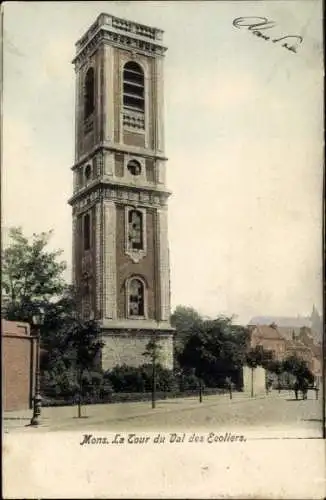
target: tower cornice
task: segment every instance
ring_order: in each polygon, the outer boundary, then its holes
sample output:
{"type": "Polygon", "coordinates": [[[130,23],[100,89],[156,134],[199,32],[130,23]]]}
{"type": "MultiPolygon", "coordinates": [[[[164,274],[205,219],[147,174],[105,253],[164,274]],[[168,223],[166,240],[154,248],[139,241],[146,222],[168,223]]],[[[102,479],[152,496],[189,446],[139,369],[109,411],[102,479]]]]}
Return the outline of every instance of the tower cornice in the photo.
{"type": "Polygon", "coordinates": [[[126,145],[113,144],[108,142],[104,142],[97,145],[88,153],[82,156],[71,166],[71,170],[74,170],[94,156],[97,152],[102,151],[114,152],[128,154],[134,156],[145,157],[150,159],[154,159],[164,161],[168,161],[168,158],[161,152],[160,152],[146,148],[135,147],[126,145]]]}
{"type": "Polygon", "coordinates": [[[161,44],[163,37],[163,31],[156,28],[140,24],[110,15],[102,13],[96,20],[86,33],[80,38],[76,44],[76,55],[72,63],[78,65],[102,42],[134,52],[142,53],[152,57],[163,56],[167,48],[161,44]]]}
{"type": "Polygon", "coordinates": [[[110,179],[101,178],[85,188],[74,194],[68,201],[69,205],[74,206],[77,202],[81,201],[81,205],[87,205],[92,202],[97,201],[100,199],[114,199],[117,201],[128,202],[144,202],[150,204],[164,205],[167,198],[171,196],[172,192],[161,187],[151,186],[136,186],[110,179]],[[129,196],[130,193],[134,193],[133,195],[129,196]]]}

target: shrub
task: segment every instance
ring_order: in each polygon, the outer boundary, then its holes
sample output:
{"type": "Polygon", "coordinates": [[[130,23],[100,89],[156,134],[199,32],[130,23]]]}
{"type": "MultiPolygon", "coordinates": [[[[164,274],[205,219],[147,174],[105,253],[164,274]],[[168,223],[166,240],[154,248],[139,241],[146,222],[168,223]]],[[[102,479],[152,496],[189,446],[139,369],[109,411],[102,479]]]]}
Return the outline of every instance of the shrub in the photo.
{"type": "Polygon", "coordinates": [[[57,397],[68,398],[74,396],[78,390],[78,386],[76,382],[76,378],[74,372],[66,369],[67,370],[53,370],[44,372],[44,373],[41,379],[41,384],[42,392],[50,397],[57,397]]]}
{"type": "Polygon", "coordinates": [[[120,366],[116,366],[113,370],[106,372],[104,376],[105,380],[109,382],[115,392],[143,392],[145,388],[144,380],[142,376],[139,368],[132,367],[125,365],[120,366]]]}
{"type": "MultiPolygon", "coordinates": [[[[126,365],[118,366],[111,370],[105,373],[104,378],[111,383],[115,392],[126,392],[130,393],[151,391],[152,387],[152,364],[145,364],[139,367],[131,367],[126,365]]],[[[178,387],[177,381],[173,371],[164,368],[160,365],[157,365],[156,370],[156,387],[157,391],[172,391],[177,389],[178,387]]]]}
{"type": "Polygon", "coordinates": [[[187,391],[198,390],[199,388],[199,380],[195,373],[191,372],[184,372],[182,371],[178,373],[177,378],[178,386],[180,391],[182,392],[187,391]]]}

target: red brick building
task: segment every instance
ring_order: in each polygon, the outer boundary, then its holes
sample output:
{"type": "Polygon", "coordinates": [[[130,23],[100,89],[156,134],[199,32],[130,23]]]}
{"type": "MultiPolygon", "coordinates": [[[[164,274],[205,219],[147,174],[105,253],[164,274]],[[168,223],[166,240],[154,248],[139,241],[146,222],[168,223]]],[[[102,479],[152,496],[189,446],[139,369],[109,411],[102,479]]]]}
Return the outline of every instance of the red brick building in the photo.
{"type": "Polygon", "coordinates": [[[322,351],[321,346],[315,343],[311,329],[307,327],[302,327],[298,329],[286,327],[280,327],[274,323],[267,325],[258,324],[249,326],[250,332],[250,347],[262,346],[265,349],[273,352],[275,359],[281,361],[291,356],[295,356],[305,361],[308,367],[316,377],[321,377],[321,367],[322,351]]]}
{"type": "Polygon", "coordinates": [[[284,358],[285,353],[286,349],[286,342],[284,338],[280,333],[275,323],[270,325],[263,325],[249,326],[251,335],[250,342],[250,347],[254,348],[257,346],[262,346],[266,350],[272,351],[276,359],[280,360],[284,358]]]}
{"type": "Polygon", "coordinates": [[[35,378],[36,346],[36,338],[30,333],[30,325],[27,323],[16,322],[1,320],[2,361],[2,406],[4,411],[27,409],[31,408],[34,389],[35,378]]]}

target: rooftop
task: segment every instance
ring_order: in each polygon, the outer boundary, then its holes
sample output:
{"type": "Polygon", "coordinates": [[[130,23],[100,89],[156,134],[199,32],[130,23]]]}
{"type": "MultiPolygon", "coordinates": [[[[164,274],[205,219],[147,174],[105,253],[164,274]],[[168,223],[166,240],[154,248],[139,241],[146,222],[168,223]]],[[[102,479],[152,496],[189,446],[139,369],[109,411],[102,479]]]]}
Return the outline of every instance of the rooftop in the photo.
{"type": "Polygon", "coordinates": [[[258,316],[250,319],[249,325],[270,325],[274,323],[279,327],[296,328],[307,327],[311,327],[311,321],[309,317],[285,317],[279,316],[281,317],[273,316],[258,316]]]}
{"type": "Polygon", "coordinates": [[[259,337],[266,339],[275,339],[284,340],[277,327],[272,325],[255,325],[255,328],[253,329],[259,337]]]}
{"type": "Polygon", "coordinates": [[[30,326],[28,323],[22,322],[10,321],[2,319],[1,322],[1,335],[4,336],[29,336],[31,332],[30,331],[30,326]]]}
{"type": "Polygon", "coordinates": [[[101,29],[107,29],[114,32],[131,36],[144,41],[163,41],[163,30],[153,27],[141,24],[105,13],[101,13],[82,37],[76,43],[77,52],[101,29]]]}

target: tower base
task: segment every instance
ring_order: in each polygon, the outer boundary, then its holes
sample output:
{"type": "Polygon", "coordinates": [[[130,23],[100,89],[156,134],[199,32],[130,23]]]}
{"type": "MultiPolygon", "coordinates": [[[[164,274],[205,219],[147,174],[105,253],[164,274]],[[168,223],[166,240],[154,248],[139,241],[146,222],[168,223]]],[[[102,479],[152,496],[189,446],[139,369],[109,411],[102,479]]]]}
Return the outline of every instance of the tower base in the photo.
{"type": "MultiPolygon", "coordinates": [[[[112,369],[116,366],[126,365],[136,367],[151,362],[149,358],[143,355],[146,350],[147,343],[153,338],[153,331],[147,330],[116,330],[102,329],[102,340],[104,343],[102,350],[102,369],[105,371],[112,369]]],[[[156,330],[155,335],[159,343],[163,347],[160,351],[160,363],[165,369],[173,370],[173,330],[156,330]]]]}

